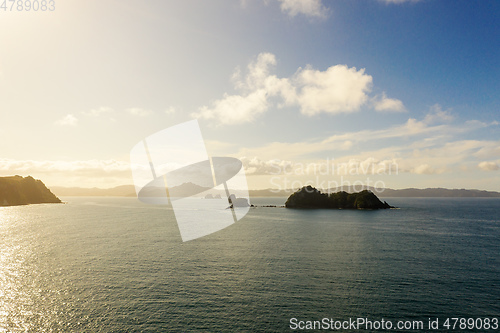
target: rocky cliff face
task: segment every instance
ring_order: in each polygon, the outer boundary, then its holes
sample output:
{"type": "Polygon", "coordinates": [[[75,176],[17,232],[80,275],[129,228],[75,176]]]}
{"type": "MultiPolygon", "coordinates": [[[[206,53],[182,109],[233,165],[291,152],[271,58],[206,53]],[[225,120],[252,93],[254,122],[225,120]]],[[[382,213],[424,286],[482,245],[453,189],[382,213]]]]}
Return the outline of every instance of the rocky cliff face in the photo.
{"type": "Polygon", "coordinates": [[[26,177],[16,176],[10,177],[0,177],[0,206],[8,206],[43,203],[61,203],[61,200],[54,195],[44,184],[41,180],[36,180],[30,176],[26,177]]]}
{"type": "Polygon", "coordinates": [[[343,191],[330,194],[325,194],[311,186],[305,186],[291,195],[290,195],[285,204],[286,208],[321,208],[344,209],[380,209],[393,208],[385,202],[381,202],[373,192],[366,190],[356,193],[348,193],[343,191]]]}

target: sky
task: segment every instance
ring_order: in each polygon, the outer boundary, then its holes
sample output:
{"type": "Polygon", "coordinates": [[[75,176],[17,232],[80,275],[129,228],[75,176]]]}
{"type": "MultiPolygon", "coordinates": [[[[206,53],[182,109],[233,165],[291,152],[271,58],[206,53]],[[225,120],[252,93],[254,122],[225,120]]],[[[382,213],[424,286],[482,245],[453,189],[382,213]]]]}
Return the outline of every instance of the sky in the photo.
{"type": "Polygon", "coordinates": [[[6,6],[0,9],[0,176],[29,175],[43,180],[48,186],[110,187],[132,183],[130,153],[135,144],[156,132],[197,118],[209,156],[237,157],[243,162],[250,189],[297,187],[308,184],[324,188],[336,185],[360,184],[391,188],[426,187],[464,188],[500,191],[499,26],[499,1],[483,0],[220,0],[207,1],[55,0],[53,12],[6,6]]]}

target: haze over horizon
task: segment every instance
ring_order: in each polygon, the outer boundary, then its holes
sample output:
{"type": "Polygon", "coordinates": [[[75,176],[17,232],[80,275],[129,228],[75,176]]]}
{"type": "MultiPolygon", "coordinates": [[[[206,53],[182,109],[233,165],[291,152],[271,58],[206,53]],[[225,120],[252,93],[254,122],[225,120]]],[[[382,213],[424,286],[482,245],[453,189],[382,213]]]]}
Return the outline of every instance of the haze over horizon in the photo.
{"type": "Polygon", "coordinates": [[[336,0],[203,1],[187,0],[182,2],[86,1],[57,1],[54,12],[13,12],[0,10],[0,176],[31,175],[49,186],[108,188],[133,184],[129,162],[130,148],[153,133],[191,119],[198,119],[209,156],[237,156],[244,164],[250,189],[288,188],[307,183],[319,187],[360,183],[397,189],[439,187],[500,191],[500,143],[498,17],[500,5],[498,1],[434,0],[336,0]]]}

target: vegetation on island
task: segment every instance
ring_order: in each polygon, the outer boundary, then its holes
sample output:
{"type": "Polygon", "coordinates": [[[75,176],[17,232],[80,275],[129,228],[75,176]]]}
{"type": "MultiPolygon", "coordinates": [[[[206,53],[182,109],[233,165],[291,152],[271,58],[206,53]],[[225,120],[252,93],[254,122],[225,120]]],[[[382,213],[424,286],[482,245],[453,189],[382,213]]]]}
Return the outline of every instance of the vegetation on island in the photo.
{"type": "Polygon", "coordinates": [[[52,193],[41,180],[36,180],[30,176],[24,177],[16,175],[17,176],[5,177],[0,177],[0,206],[9,206],[44,203],[61,203],[61,200],[52,193]]]}
{"type": "Polygon", "coordinates": [[[344,191],[328,194],[323,193],[308,184],[289,196],[285,204],[285,208],[319,208],[342,209],[380,209],[395,208],[384,202],[380,201],[378,197],[373,192],[366,190],[356,193],[348,193],[344,191]]]}

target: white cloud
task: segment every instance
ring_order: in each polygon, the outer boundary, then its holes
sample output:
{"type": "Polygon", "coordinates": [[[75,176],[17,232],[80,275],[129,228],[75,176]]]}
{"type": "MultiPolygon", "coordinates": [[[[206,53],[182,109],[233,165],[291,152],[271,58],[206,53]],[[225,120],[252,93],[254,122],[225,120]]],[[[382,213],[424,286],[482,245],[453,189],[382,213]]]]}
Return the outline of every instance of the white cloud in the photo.
{"type": "Polygon", "coordinates": [[[368,99],[367,93],[371,91],[372,77],[364,73],[364,69],[357,70],[355,67],[349,68],[345,65],[337,65],[329,68],[325,71],[315,70],[309,67],[298,72],[296,80],[301,90],[297,97],[297,102],[301,109],[301,112],[306,115],[314,115],[323,112],[334,114],[341,113],[348,113],[358,111],[361,107],[368,99]]]}
{"type": "Polygon", "coordinates": [[[459,124],[455,125],[447,124],[453,117],[449,111],[436,115],[436,108],[432,108],[422,121],[413,118],[409,118],[406,123],[379,130],[366,130],[331,136],[324,140],[325,143],[332,142],[342,142],[345,140],[351,140],[355,142],[368,141],[379,139],[405,138],[421,136],[423,141],[418,141],[419,144],[432,144],[435,139],[440,139],[454,135],[492,126],[495,126],[495,123],[486,123],[478,121],[467,121],[463,124],[459,124]]]}
{"type": "Polygon", "coordinates": [[[211,108],[204,106],[200,108],[198,113],[193,113],[192,116],[207,119],[216,119],[217,122],[224,125],[231,124],[238,124],[254,120],[256,116],[264,112],[268,109],[268,105],[266,91],[262,89],[259,89],[245,96],[235,95],[227,95],[226,93],[222,99],[214,101],[211,108]]]}
{"type": "Polygon", "coordinates": [[[441,106],[438,104],[432,105],[429,112],[424,119],[425,124],[432,124],[438,122],[451,122],[454,118],[452,114],[450,109],[446,110],[443,110],[441,106]]]}
{"type": "Polygon", "coordinates": [[[108,107],[99,107],[99,108],[88,110],[90,111],[84,111],[83,114],[87,116],[98,117],[107,114],[113,113],[114,111],[112,108],[108,107]]]}
{"type": "Polygon", "coordinates": [[[377,97],[373,99],[373,105],[375,110],[378,111],[403,112],[406,111],[402,101],[401,101],[397,99],[392,99],[387,97],[385,91],[381,96],[377,96],[377,97]]]}
{"type": "Polygon", "coordinates": [[[126,110],[128,113],[135,116],[144,117],[149,115],[153,113],[152,112],[151,110],[147,110],[140,108],[130,108],[126,110]]]}
{"type": "Polygon", "coordinates": [[[500,165],[495,162],[491,161],[483,161],[478,164],[478,166],[481,170],[486,171],[495,171],[500,169],[500,165]]]}
{"type": "MultiPolygon", "coordinates": [[[[287,14],[291,17],[294,17],[301,14],[307,17],[311,17],[324,19],[328,17],[330,13],[330,9],[324,6],[321,0],[277,0],[280,4],[281,11],[287,14]]],[[[422,0],[377,0],[388,4],[399,4],[407,2],[418,2],[422,0]]],[[[240,0],[241,7],[246,8],[248,4],[248,0],[240,0]]],[[[264,0],[264,3],[268,4],[270,0],[264,0]]]]}
{"type": "Polygon", "coordinates": [[[78,122],[78,118],[71,114],[69,114],[56,121],[55,124],[61,126],[77,126],[78,122]]]}
{"type": "Polygon", "coordinates": [[[436,168],[432,167],[428,164],[421,164],[414,168],[410,171],[411,173],[420,174],[426,174],[428,175],[433,174],[441,174],[445,172],[447,170],[444,168],[436,168]]]}
{"type": "Polygon", "coordinates": [[[236,87],[240,89],[248,89],[253,90],[261,88],[264,84],[266,80],[270,77],[270,72],[277,63],[275,55],[270,53],[260,53],[257,58],[256,62],[251,62],[248,66],[248,75],[246,76],[245,83],[238,79],[240,73],[236,72],[233,76],[236,80],[236,87]]]}
{"type": "Polygon", "coordinates": [[[302,14],[306,16],[315,17],[325,18],[328,14],[328,9],[323,6],[321,0],[278,0],[281,4],[281,11],[288,13],[289,16],[293,17],[299,14],[302,14]]]}
{"type": "Polygon", "coordinates": [[[500,158],[500,141],[490,141],[490,142],[478,151],[475,155],[477,158],[482,159],[500,158]]]}
{"type": "MultiPolygon", "coordinates": [[[[314,69],[310,66],[298,69],[294,75],[288,78],[280,78],[271,73],[276,63],[276,57],[270,53],[260,53],[256,60],[248,65],[244,78],[239,67],[232,76],[233,85],[241,94],[224,94],[223,98],[212,102],[211,106],[204,106],[191,116],[214,120],[221,124],[236,124],[254,120],[257,116],[267,111],[271,106],[282,107],[298,107],[303,114],[310,116],[322,113],[336,114],[357,112],[369,102],[373,78],[362,69],[340,65],[331,66],[324,71],[314,69]]],[[[384,94],[377,105],[378,110],[386,110],[399,111],[405,108],[400,100],[386,98],[384,94]]]]}
{"type": "Polygon", "coordinates": [[[270,75],[270,68],[277,63],[274,55],[269,53],[260,53],[256,61],[248,64],[248,73],[244,79],[241,78],[241,74],[239,70],[234,73],[232,79],[237,89],[242,91],[242,95],[234,95],[224,94],[223,98],[212,102],[211,107],[205,106],[199,108],[198,112],[192,114],[193,117],[215,120],[218,124],[238,124],[253,121],[258,115],[267,111],[269,106],[268,97],[271,95],[275,95],[281,90],[278,86],[280,80],[274,76],[270,75]]]}
{"type": "Polygon", "coordinates": [[[171,106],[164,111],[166,113],[164,114],[170,115],[175,114],[177,111],[175,107],[171,106]]]}

